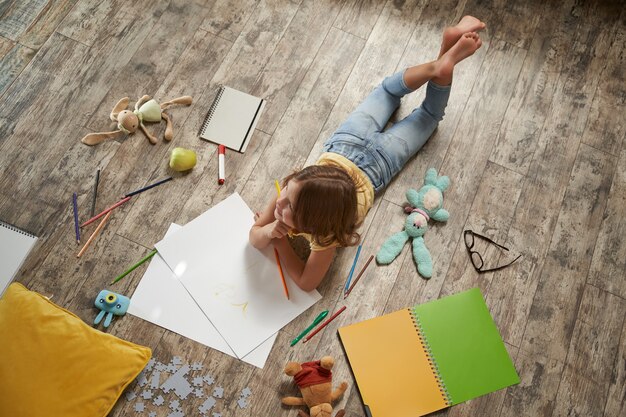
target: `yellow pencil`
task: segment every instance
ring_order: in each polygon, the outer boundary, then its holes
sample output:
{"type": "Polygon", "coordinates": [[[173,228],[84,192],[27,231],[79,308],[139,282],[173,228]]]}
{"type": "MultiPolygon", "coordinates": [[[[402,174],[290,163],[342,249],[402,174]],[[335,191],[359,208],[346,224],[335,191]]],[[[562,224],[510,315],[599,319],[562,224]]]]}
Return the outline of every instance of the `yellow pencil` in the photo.
{"type": "Polygon", "coordinates": [[[109,211],[94,231],[89,238],[80,251],[77,255],[77,257],[81,257],[86,250],[90,244],[101,230],[113,212],[109,211]]]}
{"type": "Polygon", "coordinates": [[[277,193],[280,198],[281,191],[280,186],[277,180],[275,180],[275,185],[277,192],[277,193]]]}

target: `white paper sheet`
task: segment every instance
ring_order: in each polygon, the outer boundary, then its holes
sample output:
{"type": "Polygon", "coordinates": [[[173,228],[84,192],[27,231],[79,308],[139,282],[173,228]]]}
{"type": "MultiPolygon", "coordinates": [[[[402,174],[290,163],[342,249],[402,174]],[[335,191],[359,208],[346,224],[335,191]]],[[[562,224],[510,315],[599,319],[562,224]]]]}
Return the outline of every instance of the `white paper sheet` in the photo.
{"type": "MultiPolygon", "coordinates": [[[[170,269],[158,253],[152,259],[150,264],[135,291],[131,299],[128,313],[160,326],[183,336],[237,358],[233,351],[199,307],[176,276],[170,269]]],[[[262,369],[268,357],[277,335],[275,333],[255,349],[240,359],[262,369]]],[[[167,232],[166,236],[182,227],[173,223],[167,232]]]]}
{"type": "Polygon", "coordinates": [[[234,193],[171,235],[155,245],[157,249],[167,264],[180,279],[184,286],[238,357],[245,356],[287,324],[310,307],[322,297],[317,291],[303,292],[285,273],[290,299],[286,299],[273,252],[271,247],[262,252],[252,247],[248,241],[248,233],[254,221],[254,214],[238,194],[234,193]]]}

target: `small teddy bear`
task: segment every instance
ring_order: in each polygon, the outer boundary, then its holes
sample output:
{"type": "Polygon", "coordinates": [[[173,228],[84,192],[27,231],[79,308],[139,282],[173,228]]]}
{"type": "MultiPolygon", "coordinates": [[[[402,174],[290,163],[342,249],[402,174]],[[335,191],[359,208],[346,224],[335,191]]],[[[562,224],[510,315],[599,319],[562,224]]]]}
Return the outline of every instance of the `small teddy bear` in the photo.
{"type": "Polygon", "coordinates": [[[428,279],[432,277],[432,258],[425,244],[423,236],[428,229],[428,222],[431,218],[436,221],[444,222],[448,220],[449,214],[447,210],[443,209],[443,193],[448,187],[450,182],[447,176],[438,176],[437,172],[433,167],[427,170],[423,187],[418,191],[410,188],[406,193],[406,197],[409,203],[404,209],[408,216],[405,222],[404,230],[393,235],[385,241],[377,254],[376,259],[379,264],[385,265],[391,263],[401,252],[406,242],[412,237],[413,255],[418,271],[422,277],[428,279]]]}
{"type": "Polygon", "coordinates": [[[156,144],[158,140],[145,129],[144,122],[160,122],[162,118],[166,120],[166,130],[164,136],[167,141],[171,140],[173,136],[173,130],[170,118],[164,111],[170,106],[176,104],[190,105],[192,102],[192,97],[188,96],[181,97],[159,104],[156,100],[152,99],[148,95],[144,95],[135,105],[135,111],[126,110],[129,103],[129,97],[121,98],[110,113],[110,119],[117,123],[118,130],[109,132],[92,133],[87,135],[81,139],[82,143],[92,146],[100,143],[107,139],[111,139],[123,134],[132,134],[139,128],[146,136],[152,144],[156,144]]]}
{"type": "MultiPolygon", "coordinates": [[[[302,397],[285,397],[281,400],[283,404],[296,406],[301,405],[305,405],[309,407],[309,414],[300,409],[298,412],[300,417],[331,417],[333,409],[331,404],[341,397],[346,390],[348,386],[346,382],[342,382],[338,388],[334,390],[332,388],[332,374],[331,370],[334,364],[334,360],[331,356],[326,356],[317,361],[307,362],[300,364],[296,362],[288,362],[285,368],[285,374],[293,377],[300,390],[302,397]]],[[[341,417],[345,414],[345,410],[339,410],[335,417],[341,417]]]]}

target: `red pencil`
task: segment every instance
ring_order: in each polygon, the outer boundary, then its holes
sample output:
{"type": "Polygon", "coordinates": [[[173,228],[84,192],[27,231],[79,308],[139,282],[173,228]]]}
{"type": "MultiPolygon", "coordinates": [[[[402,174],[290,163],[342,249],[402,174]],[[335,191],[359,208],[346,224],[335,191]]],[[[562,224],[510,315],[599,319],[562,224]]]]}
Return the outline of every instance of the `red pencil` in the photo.
{"type": "Polygon", "coordinates": [[[357,276],[355,280],[349,288],[344,294],[344,300],[348,296],[361,277],[364,273],[367,268],[374,257],[373,255],[370,255],[370,257],[357,276]]]}
{"type": "Polygon", "coordinates": [[[346,309],[346,306],[343,306],[343,307],[336,311],[330,318],[325,321],[320,325],[309,335],[307,337],[303,339],[303,343],[305,343],[310,339],[322,329],[336,317],[346,309]]]}
{"type": "Polygon", "coordinates": [[[131,196],[129,196],[117,202],[117,203],[98,214],[82,224],[81,227],[84,227],[88,225],[119,206],[131,199],[131,196]]]}

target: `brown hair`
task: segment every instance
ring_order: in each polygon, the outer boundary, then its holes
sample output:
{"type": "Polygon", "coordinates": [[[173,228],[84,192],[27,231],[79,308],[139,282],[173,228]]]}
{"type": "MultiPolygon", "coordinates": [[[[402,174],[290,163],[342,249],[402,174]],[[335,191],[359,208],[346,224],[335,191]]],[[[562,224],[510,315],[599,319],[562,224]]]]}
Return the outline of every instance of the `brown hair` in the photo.
{"type": "Polygon", "coordinates": [[[342,246],[353,246],[359,241],[360,237],[356,230],[359,225],[357,211],[357,194],[355,180],[343,169],[334,165],[313,165],[291,174],[283,180],[283,188],[292,179],[300,185],[300,190],[293,208],[293,217],[297,231],[311,234],[313,241],[320,246],[327,246],[336,240],[342,246]]]}

